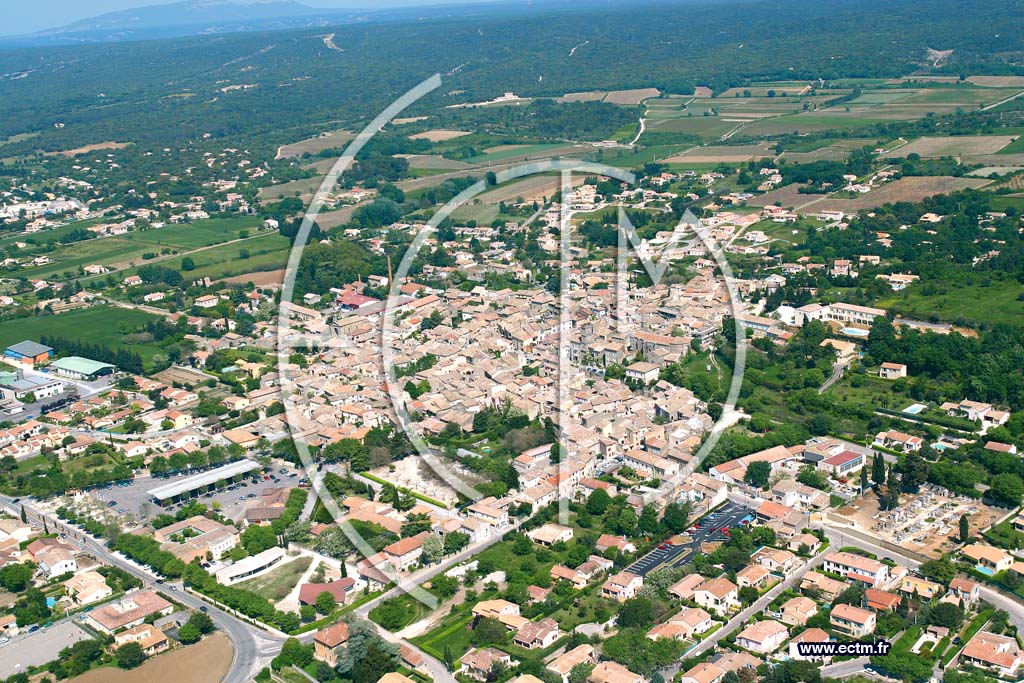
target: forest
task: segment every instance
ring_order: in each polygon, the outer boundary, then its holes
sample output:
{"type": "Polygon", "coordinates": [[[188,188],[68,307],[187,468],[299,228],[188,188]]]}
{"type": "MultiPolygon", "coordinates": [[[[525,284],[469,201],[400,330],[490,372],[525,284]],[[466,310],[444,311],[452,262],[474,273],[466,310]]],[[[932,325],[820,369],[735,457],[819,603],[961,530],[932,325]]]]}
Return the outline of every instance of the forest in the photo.
{"type": "Polygon", "coordinates": [[[317,125],[329,120],[352,124],[366,120],[406,90],[435,72],[446,74],[443,86],[409,111],[487,100],[510,90],[527,97],[556,97],[571,91],[650,87],[686,95],[699,83],[719,91],[756,80],[900,76],[924,65],[926,46],[954,51],[943,72],[955,73],[984,67],[987,73],[1013,73],[1021,68],[1010,61],[1024,46],[1020,31],[992,32],[991,27],[1014,23],[1013,6],[996,0],[964,0],[953,13],[939,0],[847,3],[798,0],[784,4],[743,0],[725,3],[699,2],[560,10],[520,16],[433,20],[338,27],[335,40],[345,51],[327,50],[314,29],[199,37],[91,46],[0,51],[0,140],[5,139],[4,156],[63,149],[110,140],[162,146],[202,138],[232,138],[253,149],[265,149],[319,132],[317,125]]]}

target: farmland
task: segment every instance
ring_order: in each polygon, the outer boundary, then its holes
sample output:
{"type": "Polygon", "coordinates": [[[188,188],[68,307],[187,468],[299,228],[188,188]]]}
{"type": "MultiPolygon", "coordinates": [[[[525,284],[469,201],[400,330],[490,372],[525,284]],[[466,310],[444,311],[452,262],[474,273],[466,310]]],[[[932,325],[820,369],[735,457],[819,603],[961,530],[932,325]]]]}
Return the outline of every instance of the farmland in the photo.
{"type": "Polygon", "coordinates": [[[283,145],[278,148],[276,158],[283,159],[302,156],[306,154],[316,154],[322,151],[340,147],[354,137],[352,133],[342,130],[335,130],[318,136],[294,143],[283,145]]]}
{"type": "Polygon", "coordinates": [[[38,339],[45,336],[87,341],[92,344],[114,348],[122,348],[139,353],[147,363],[161,349],[153,343],[137,343],[125,344],[125,335],[136,331],[148,322],[157,319],[156,315],[135,309],[125,309],[112,306],[101,305],[85,309],[71,311],[57,315],[22,318],[0,322],[0,346],[4,347],[28,339],[38,339]]]}
{"type": "Polygon", "coordinates": [[[999,135],[983,136],[925,137],[916,140],[890,153],[891,157],[897,158],[906,157],[912,154],[916,154],[922,157],[931,157],[994,154],[999,152],[1014,140],[1015,136],[999,135]]]}
{"type": "Polygon", "coordinates": [[[796,209],[803,212],[829,210],[841,210],[848,213],[864,209],[869,209],[896,202],[917,202],[927,197],[967,188],[977,188],[988,184],[990,180],[975,178],[958,178],[942,176],[922,176],[920,177],[904,177],[881,186],[857,197],[846,199],[837,199],[827,198],[808,206],[796,209]]]}

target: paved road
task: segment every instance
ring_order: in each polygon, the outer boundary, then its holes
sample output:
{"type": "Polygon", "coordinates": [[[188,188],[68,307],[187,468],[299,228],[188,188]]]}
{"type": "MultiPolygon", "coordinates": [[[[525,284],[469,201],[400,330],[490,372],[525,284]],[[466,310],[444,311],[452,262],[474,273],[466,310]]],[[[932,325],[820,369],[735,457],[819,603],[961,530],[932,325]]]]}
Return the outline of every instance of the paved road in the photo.
{"type": "Polygon", "coordinates": [[[195,611],[204,607],[216,624],[232,641],[234,653],[231,667],[223,683],[246,683],[255,675],[264,660],[280,650],[283,638],[269,634],[256,627],[241,621],[224,611],[191,594],[182,591],[179,584],[157,584],[157,578],[153,573],[118,554],[111,552],[106,546],[80,530],[54,517],[41,514],[26,501],[15,504],[10,497],[0,495],[0,505],[6,506],[12,514],[20,514],[20,508],[23,504],[30,520],[41,524],[44,517],[51,531],[63,532],[67,541],[107,563],[120,568],[138,578],[148,587],[170,593],[176,601],[195,611]]]}
{"type": "Polygon", "coordinates": [[[833,370],[832,375],[818,388],[818,393],[822,394],[830,388],[841,377],[846,366],[844,363],[838,362],[833,364],[833,370]]]}
{"type": "Polygon", "coordinates": [[[702,527],[690,532],[691,542],[684,544],[674,545],[664,549],[656,548],[630,566],[626,570],[644,577],[656,569],[669,566],[680,567],[692,560],[693,554],[699,552],[702,543],[725,540],[725,535],[721,530],[725,528],[732,528],[740,525],[741,520],[751,514],[751,509],[737,503],[729,502],[701,519],[702,527]]]}

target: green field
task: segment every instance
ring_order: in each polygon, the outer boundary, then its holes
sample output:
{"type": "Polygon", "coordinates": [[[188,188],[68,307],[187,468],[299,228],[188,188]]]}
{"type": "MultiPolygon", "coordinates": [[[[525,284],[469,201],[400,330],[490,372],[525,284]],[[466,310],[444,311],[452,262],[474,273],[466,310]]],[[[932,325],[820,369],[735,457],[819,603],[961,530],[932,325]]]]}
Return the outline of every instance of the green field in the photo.
{"type": "Polygon", "coordinates": [[[120,263],[137,261],[143,263],[142,255],[146,253],[159,253],[160,249],[151,245],[117,237],[112,237],[82,241],[63,246],[47,254],[55,263],[17,270],[17,275],[32,279],[72,279],[80,277],[78,268],[93,264],[103,265],[110,267],[120,263]]]}
{"type": "Polygon", "coordinates": [[[272,602],[277,602],[288,596],[312,562],[312,557],[301,557],[284,564],[265,574],[240,582],[237,587],[256,592],[262,595],[272,602]]]}
{"type": "Polygon", "coordinates": [[[38,340],[42,335],[73,340],[80,340],[112,348],[123,348],[140,354],[145,361],[150,361],[161,349],[155,344],[124,344],[124,335],[136,331],[146,323],[158,317],[152,314],[134,309],[124,309],[111,306],[97,306],[90,308],[71,311],[63,314],[15,319],[0,322],[0,349],[24,340],[38,340]]]}
{"type": "Polygon", "coordinates": [[[262,229],[260,219],[251,217],[234,217],[232,218],[215,218],[187,224],[169,225],[159,229],[152,229],[126,235],[127,239],[159,246],[167,246],[185,250],[199,248],[237,239],[247,230],[250,236],[262,229]]]}
{"type": "Polygon", "coordinates": [[[1021,324],[1024,319],[1024,286],[1011,279],[1001,281],[996,280],[987,286],[983,283],[962,284],[951,284],[946,288],[930,295],[924,294],[922,285],[916,284],[903,291],[884,298],[876,302],[879,307],[892,308],[908,317],[929,320],[934,316],[944,321],[953,322],[962,319],[980,322],[1021,324]]]}

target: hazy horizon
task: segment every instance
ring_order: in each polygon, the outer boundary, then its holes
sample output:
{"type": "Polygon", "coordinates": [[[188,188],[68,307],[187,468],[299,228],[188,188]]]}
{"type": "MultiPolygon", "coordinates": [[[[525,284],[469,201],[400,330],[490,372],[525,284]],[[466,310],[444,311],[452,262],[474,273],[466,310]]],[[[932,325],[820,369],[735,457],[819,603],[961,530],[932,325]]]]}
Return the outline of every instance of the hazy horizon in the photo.
{"type": "MultiPolygon", "coordinates": [[[[172,4],[181,0],[90,0],[83,2],[76,0],[38,0],[32,3],[15,3],[4,8],[5,21],[0,30],[0,36],[17,36],[60,27],[70,23],[111,12],[147,6],[172,4]]],[[[481,0],[294,0],[311,7],[333,9],[356,8],[382,8],[407,6],[451,4],[457,2],[475,2],[481,0]]],[[[253,0],[233,0],[242,5],[253,0]]]]}

